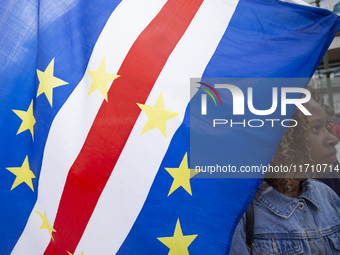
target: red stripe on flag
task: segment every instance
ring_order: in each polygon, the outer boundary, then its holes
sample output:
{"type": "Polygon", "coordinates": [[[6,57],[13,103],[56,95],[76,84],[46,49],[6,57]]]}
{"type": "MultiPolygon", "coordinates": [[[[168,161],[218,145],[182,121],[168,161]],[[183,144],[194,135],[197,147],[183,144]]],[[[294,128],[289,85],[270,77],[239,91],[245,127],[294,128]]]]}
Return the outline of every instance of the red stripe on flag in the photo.
{"type": "Polygon", "coordinates": [[[81,151],[69,172],[59,206],[54,225],[56,232],[52,233],[55,241],[51,240],[44,254],[66,254],[66,250],[73,253],[78,244],[100,196],[117,161],[133,127],[140,113],[140,109],[136,103],[144,103],[169,56],[193,19],[203,0],[198,1],[186,0],[169,0],[158,14],[143,32],[139,36],[128,53],[118,73],[121,77],[114,81],[108,93],[108,103],[104,100],[81,151]]]}

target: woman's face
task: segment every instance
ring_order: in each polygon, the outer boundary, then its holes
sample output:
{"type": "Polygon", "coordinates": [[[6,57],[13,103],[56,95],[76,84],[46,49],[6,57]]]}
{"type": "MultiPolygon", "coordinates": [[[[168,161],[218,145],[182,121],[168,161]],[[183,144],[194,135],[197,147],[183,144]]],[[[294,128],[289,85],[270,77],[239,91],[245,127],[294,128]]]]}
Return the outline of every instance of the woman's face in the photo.
{"type": "Polygon", "coordinates": [[[328,131],[327,126],[327,115],[325,111],[318,102],[312,99],[305,105],[312,115],[307,117],[309,124],[309,142],[311,150],[311,156],[313,160],[317,163],[324,163],[331,164],[337,161],[336,152],[335,145],[339,142],[338,138],[333,135],[328,131]]]}

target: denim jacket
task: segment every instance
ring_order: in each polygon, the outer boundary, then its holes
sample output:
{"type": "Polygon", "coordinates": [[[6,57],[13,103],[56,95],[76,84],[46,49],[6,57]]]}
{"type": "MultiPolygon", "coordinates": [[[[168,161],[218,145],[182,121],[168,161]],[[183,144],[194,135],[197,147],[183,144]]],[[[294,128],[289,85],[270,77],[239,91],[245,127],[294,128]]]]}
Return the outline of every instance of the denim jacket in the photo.
{"type": "MultiPolygon", "coordinates": [[[[295,254],[314,255],[321,254],[325,255],[340,254],[340,198],[326,185],[316,180],[308,179],[302,185],[302,193],[296,198],[291,198],[275,190],[268,184],[264,182],[264,190],[260,193],[259,197],[253,200],[255,217],[253,254],[282,254],[286,255],[295,254]]],[[[243,216],[236,229],[231,246],[230,254],[234,255],[236,254],[245,255],[250,254],[245,243],[245,217],[243,216]]]]}

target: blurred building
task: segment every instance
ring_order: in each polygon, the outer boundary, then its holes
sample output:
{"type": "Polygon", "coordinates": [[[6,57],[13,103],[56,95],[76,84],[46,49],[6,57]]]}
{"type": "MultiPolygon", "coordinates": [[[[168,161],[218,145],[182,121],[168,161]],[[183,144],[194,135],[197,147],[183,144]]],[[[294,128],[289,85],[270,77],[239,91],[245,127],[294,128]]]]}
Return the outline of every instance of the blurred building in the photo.
{"type": "MultiPolygon", "coordinates": [[[[319,92],[322,96],[325,102],[333,108],[336,115],[340,118],[340,33],[334,38],[334,39],[327,52],[314,75],[312,84],[319,92]]],[[[340,0],[304,0],[314,6],[322,8],[328,9],[340,15],[340,0]]]]}

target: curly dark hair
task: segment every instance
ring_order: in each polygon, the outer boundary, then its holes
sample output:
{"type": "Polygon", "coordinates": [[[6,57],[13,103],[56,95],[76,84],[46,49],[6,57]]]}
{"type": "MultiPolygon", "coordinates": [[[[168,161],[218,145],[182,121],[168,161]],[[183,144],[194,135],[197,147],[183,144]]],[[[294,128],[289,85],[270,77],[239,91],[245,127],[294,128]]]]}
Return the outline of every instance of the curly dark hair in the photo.
{"type": "MultiPolygon", "coordinates": [[[[287,128],[287,129],[271,162],[271,166],[290,165],[302,165],[306,163],[311,164],[315,163],[311,157],[311,150],[308,136],[310,125],[309,127],[309,122],[305,115],[299,110],[301,109],[296,109],[292,119],[296,120],[299,124],[298,126],[294,127],[287,128]]],[[[264,180],[275,189],[282,193],[289,193],[294,192],[292,189],[297,186],[293,184],[300,184],[307,178],[301,175],[299,176],[287,175],[286,178],[265,178],[264,180]]],[[[328,116],[328,128],[331,128],[334,124],[334,120],[331,114],[330,108],[325,105],[321,100],[319,95],[313,88],[307,88],[311,93],[311,97],[323,107],[328,116]]]]}

